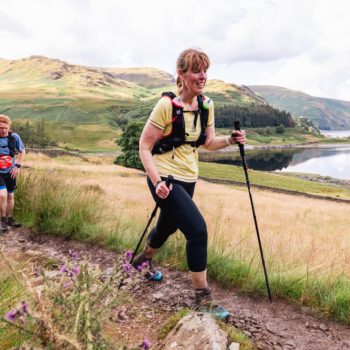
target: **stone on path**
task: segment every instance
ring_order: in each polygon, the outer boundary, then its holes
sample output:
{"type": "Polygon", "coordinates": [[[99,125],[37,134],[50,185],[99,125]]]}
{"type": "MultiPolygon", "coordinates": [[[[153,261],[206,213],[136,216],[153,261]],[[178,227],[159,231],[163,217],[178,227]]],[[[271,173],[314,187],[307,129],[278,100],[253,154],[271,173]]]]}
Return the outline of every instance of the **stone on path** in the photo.
{"type": "Polygon", "coordinates": [[[240,344],[238,343],[231,343],[229,347],[229,350],[239,350],[240,348],[240,344]]]}
{"type": "Polygon", "coordinates": [[[199,350],[197,349],[206,350],[226,350],[228,341],[226,333],[222,330],[211,316],[207,314],[197,313],[190,313],[190,314],[181,319],[172,331],[168,335],[165,340],[162,350],[199,350]]]}

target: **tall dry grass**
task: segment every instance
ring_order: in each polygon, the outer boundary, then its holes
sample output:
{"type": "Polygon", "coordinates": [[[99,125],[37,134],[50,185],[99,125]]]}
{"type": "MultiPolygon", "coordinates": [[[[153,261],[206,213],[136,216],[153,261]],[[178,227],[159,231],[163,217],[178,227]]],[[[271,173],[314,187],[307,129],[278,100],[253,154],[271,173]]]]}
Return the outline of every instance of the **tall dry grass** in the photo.
{"type": "MultiPolygon", "coordinates": [[[[323,312],[350,323],[350,270],[349,205],[345,204],[263,191],[253,190],[253,196],[268,269],[274,295],[278,295],[314,305],[323,312]]],[[[141,172],[120,167],[104,162],[97,158],[89,160],[70,158],[51,159],[43,155],[29,156],[26,162],[31,168],[22,173],[23,189],[19,197],[30,201],[22,207],[21,212],[25,214],[26,207],[31,210],[42,205],[48,186],[41,185],[48,176],[55,185],[50,187],[53,191],[59,189],[59,196],[61,201],[58,219],[46,220],[58,225],[61,220],[70,221],[69,212],[83,206],[91,208],[82,210],[84,215],[80,215],[81,230],[73,225],[69,235],[76,238],[89,240],[121,250],[127,247],[132,248],[139,237],[154,207],[154,203],[149,193],[144,176],[141,172]],[[28,197],[24,192],[29,188],[31,192],[28,197]],[[70,210],[62,210],[67,204],[70,210]],[[37,204],[30,202],[36,200],[37,204]]],[[[210,276],[224,284],[235,285],[245,290],[264,293],[265,288],[253,219],[247,189],[198,181],[195,199],[207,222],[210,240],[208,269],[210,276]]],[[[173,236],[159,254],[159,259],[170,264],[185,268],[184,239],[180,233],[173,236]]],[[[47,207],[43,212],[48,211],[52,204],[47,203],[47,207]]]]}

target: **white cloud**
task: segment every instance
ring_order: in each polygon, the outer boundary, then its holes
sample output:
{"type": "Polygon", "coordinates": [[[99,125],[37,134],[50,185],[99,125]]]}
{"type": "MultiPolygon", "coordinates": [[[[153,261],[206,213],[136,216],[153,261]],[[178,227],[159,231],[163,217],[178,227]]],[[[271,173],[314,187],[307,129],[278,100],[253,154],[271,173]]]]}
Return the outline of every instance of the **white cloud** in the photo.
{"type": "Polygon", "coordinates": [[[284,86],[317,95],[350,100],[349,80],[350,43],[348,39],[350,4],[347,0],[336,0],[331,3],[327,0],[215,0],[181,0],[171,3],[158,0],[147,1],[139,0],[30,0],[13,0],[5,3],[0,13],[0,36],[1,46],[0,57],[14,59],[36,54],[40,54],[74,63],[95,66],[153,66],[174,74],[176,58],[179,52],[188,47],[200,47],[208,53],[212,61],[209,77],[242,84],[256,84],[260,83],[284,86]]]}

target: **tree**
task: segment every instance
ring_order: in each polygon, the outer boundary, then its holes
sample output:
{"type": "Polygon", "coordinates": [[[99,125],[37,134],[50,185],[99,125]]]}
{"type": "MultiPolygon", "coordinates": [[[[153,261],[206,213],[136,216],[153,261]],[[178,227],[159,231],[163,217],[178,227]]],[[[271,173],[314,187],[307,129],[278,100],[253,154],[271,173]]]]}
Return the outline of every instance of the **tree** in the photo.
{"type": "Polygon", "coordinates": [[[26,147],[33,148],[37,147],[44,148],[50,146],[57,146],[57,142],[51,138],[48,132],[47,123],[42,119],[41,121],[17,120],[13,121],[12,126],[12,130],[19,134],[22,140],[26,147]]]}
{"type": "Polygon", "coordinates": [[[276,133],[281,134],[283,134],[285,130],[284,124],[283,126],[282,124],[278,126],[277,125],[276,130],[275,128],[276,133]]]}
{"type": "Polygon", "coordinates": [[[140,169],[144,170],[139,156],[139,140],[143,129],[144,123],[132,120],[129,120],[121,136],[115,141],[120,145],[122,150],[122,154],[117,157],[114,162],[116,164],[132,168],[140,169]]]}

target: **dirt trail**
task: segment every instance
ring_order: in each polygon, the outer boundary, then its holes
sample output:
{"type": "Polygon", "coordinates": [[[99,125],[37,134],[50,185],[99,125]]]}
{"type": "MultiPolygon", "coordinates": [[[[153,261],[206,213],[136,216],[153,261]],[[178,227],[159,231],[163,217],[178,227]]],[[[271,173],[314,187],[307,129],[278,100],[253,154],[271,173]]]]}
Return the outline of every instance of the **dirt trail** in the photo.
{"type": "MultiPolygon", "coordinates": [[[[224,289],[211,283],[212,295],[233,314],[229,321],[254,341],[258,349],[266,349],[331,350],[350,349],[350,328],[327,320],[320,319],[307,308],[289,304],[275,299],[271,305],[267,300],[259,298],[255,299],[242,295],[233,290],[224,289]]],[[[147,283],[140,288],[136,288],[134,292],[138,302],[137,309],[144,313],[145,318],[149,321],[146,327],[144,323],[141,325],[133,324],[133,320],[120,325],[120,332],[129,332],[131,337],[142,332],[147,336],[152,338],[155,350],[160,347],[156,340],[156,332],[170,314],[185,306],[189,306],[192,301],[192,295],[191,284],[187,273],[162,268],[165,276],[163,283],[147,283]]],[[[112,267],[116,256],[115,252],[77,242],[64,240],[56,237],[35,235],[26,230],[15,230],[6,235],[0,235],[0,243],[5,253],[15,252],[25,252],[29,255],[39,252],[45,256],[54,258],[61,262],[68,257],[69,250],[75,250],[88,257],[91,262],[98,264],[104,269],[112,267]]]]}

